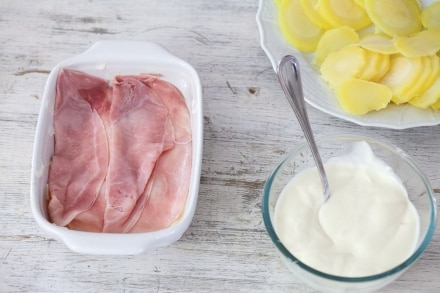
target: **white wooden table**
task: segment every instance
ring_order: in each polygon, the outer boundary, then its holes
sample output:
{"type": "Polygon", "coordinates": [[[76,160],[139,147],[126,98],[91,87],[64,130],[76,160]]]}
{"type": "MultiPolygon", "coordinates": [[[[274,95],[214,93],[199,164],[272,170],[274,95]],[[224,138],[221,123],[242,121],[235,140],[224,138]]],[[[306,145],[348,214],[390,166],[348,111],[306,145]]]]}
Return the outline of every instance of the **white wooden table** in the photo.
{"type": "MultiPolygon", "coordinates": [[[[294,278],[280,260],[265,230],[261,215],[261,194],[264,181],[280,156],[304,139],[300,128],[282,93],[268,59],[260,47],[255,17],[258,5],[258,0],[237,0],[214,1],[196,0],[140,1],[72,0],[65,1],[47,0],[32,1],[1,0],[0,7],[0,292],[287,292],[314,292],[294,278]],[[116,257],[84,255],[71,252],[65,245],[46,236],[36,224],[31,214],[29,199],[31,159],[35,129],[42,93],[49,71],[60,61],[84,51],[97,41],[105,39],[151,40],[161,44],[174,54],[192,64],[200,74],[203,86],[204,126],[204,154],[198,206],[192,224],[180,240],[171,246],[146,252],[137,256],[116,257]]],[[[383,137],[400,146],[416,159],[429,178],[438,198],[440,194],[440,126],[395,130],[359,126],[328,115],[309,107],[309,114],[316,136],[331,133],[355,133],[383,137]]],[[[437,232],[427,251],[415,265],[383,292],[440,292],[440,236],[437,232]]]]}

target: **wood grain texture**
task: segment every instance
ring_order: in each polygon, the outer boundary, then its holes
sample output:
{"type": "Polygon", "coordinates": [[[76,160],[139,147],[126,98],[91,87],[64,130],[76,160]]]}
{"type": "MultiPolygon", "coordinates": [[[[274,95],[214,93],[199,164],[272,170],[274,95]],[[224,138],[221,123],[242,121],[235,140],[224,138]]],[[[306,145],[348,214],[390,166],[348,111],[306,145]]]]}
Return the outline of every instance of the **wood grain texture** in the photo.
{"type": "MultiPolygon", "coordinates": [[[[0,278],[0,292],[314,292],[294,278],[282,263],[265,231],[261,215],[261,193],[266,178],[281,156],[304,139],[300,128],[282,93],[268,60],[261,48],[255,17],[258,5],[256,0],[235,1],[175,0],[161,1],[49,0],[31,1],[1,0],[0,5],[0,278]],[[36,224],[31,214],[29,200],[31,158],[35,130],[42,93],[49,72],[58,62],[84,51],[97,41],[104,39],[125,39],[159,42],[175,55],[191,63],[199,73],[203,86],[204,126],[204,153],[198,206],[192,224],[180,240],[171,246],[150,251],[138,256],[118,257],[84,255],[71,252],[65,245],[46,236],[36,224]]],[[[332,133],[355,133],[385,138],[400,146],[415,158],[427,175],[440,198],[440,126],[422,127],[404,130],[394,130],[358,126],[309,108],[310,119],[316,136],[332,133]]],[[[383,292],[440,292],[440,237],[438,231],[427,251],[415,265],[383,292]]]]}

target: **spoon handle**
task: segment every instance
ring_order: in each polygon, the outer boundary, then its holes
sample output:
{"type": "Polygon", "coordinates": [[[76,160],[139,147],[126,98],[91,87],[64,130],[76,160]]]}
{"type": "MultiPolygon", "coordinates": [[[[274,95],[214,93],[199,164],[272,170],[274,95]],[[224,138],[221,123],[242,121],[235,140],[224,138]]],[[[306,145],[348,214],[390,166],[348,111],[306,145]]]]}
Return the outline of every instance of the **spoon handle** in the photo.
{"type": "Polygon", "coordinates": [[[279,63],[277,73],[278,79],[290,105],[293,109],[305,136],[311,150],[320,175],[324,196],[324,203],[329,198],[330,194],[329,185],[322,161],[317,148],[308,117],[303,94],[299,64],[295,57],[288,55],[283,57],[279,63]]]}

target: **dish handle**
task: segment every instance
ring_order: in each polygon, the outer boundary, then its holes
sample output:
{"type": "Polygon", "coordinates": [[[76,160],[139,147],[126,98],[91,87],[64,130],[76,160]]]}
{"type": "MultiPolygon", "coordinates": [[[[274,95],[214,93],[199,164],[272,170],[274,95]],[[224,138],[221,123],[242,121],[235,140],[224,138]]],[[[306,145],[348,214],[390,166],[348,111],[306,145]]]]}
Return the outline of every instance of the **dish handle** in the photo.
{"type": "Polygon", "coordinates": [[[170,53],[162,46],[153,42],[123,40],[103,40],[95,43],[88,49],[82,53],[70,59],[70,62],[79,60],[83,62],[96,62],[120,59],[118,60],[136,61],[157,59],[162,60],[168,60],[170,59],[181,60],[170,53]]]}

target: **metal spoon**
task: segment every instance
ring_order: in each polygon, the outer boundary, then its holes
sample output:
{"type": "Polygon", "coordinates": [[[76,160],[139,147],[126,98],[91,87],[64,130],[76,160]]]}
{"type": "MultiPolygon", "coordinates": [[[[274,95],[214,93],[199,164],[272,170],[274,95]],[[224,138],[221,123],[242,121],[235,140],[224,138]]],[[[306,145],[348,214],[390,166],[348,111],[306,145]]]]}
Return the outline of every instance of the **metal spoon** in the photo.
{"type": "Polygon", "coordinates": [[[305,105],[304,97],[302,88],[299,64],[295,57],[288,55],[282,58],[278,64],[277,73],[278,79],[291,107],[292,107],[303,131],[310,148],[319,173],[323,189],[323,199],[325,203],[330,196],[329,186],[326,174],[324,169],[323,164],[316,145],[310,125],[305,105]]]}

